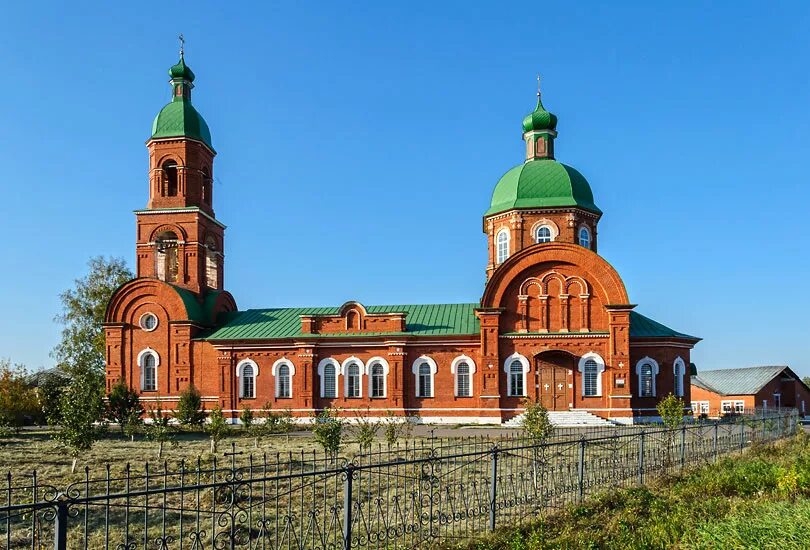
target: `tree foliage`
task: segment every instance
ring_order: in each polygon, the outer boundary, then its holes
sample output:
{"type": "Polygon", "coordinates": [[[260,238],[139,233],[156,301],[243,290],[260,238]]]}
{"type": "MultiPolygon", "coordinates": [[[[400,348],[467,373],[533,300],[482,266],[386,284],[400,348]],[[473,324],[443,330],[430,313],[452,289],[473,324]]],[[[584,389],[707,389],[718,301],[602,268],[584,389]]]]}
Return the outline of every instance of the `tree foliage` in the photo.
{"type": "Polygon", "coordinates": [[[118,424],[122,433],[126,433],[127,424],[134,418],[139,418],[143,413],[143,408],[140,402],[138,394],[127,385],[123,380],[119,380],[111,389],[108,399],[106,415],[107,419],[118,424]]]}
{"type": "MultiPolygon", "coordinates": [[[[158,460],[162,457],[165,442],[174,442],[174,430],[170,423],[170,418],[164,413],[161,403],[158,402],[157,406],[149,410],[149,423],[144,425],[144,429],[147,439],[158,443],[158,460]]],[[[130,431],[131,434],[134,427],[130,431]]]]}
{"type": "Polygon", "coordinates": [[[55,439],[67,447],[73,460],[72,472],[75,468],[77,459],[82,453],[91,449],[93,444],[101,437],[104,429],[96,424],[101,420],[104,409],[101,388],[94,374],[90,373],[82,373],[74,378],[65,389],[60,401],[60,414],[62,418],[59,431],[54,435],[55,439]]]}
{"type": "Polygon", "coordinates": [[[377,435],[382,426],[381,421],[370,418],[368,408],[366,412],[358,417],[357,418],[357,423],[355,427],[355,437],[361,451],[366,451],[370,450],[377,435]]]}
{"type": "Polygon", "coordinates": [[[0,429],[18,432],[25,425],[26,421],[34,421],[41,415],[39,403],[36,392],[30,385],[26,369],[20,364],[12,365],[10,360],[3,358],[0,362],[0,429]]]}
{"type": "Polygon", "coordinates": [[[389,446],[393,446],[403,437],[410,435],[417,419],[412,419],[408,417],[396,415],[393,411],[388,410],[383,421],[383,433],[385,441],[389,446]]]}
{"type": "Polygon", "coordinates": [[[683,400],[670,394],[657,404],[657,410],[664,426],[671,430],[676,429],[684,423],[684,411],[685,404],[683,400]]]}
{"type": "Polygon", "coordinates": [[[42,418],[50,425],[58,425],[61,420],[60,404],[62,396],[70,381],[70,377],[63,373],[57,369],[50,369],[50,370],[39,372],[31,376],[35,384],[40,406],[42,418]]]}
{"type": "Polygon", "coordinates": [[[202,407],[202,398],[200,392],[192,383],[181,392],[174,416],[181,426],[195,428],[199,429],[205,421],[206,415],[202,407]]]}
{"type": "Polygon", "coordinates": [[[115,290],[134,276],[127,267],[123,259],[98,256],[90,259],[88,263],[88,274],[74,281],[74,287],[63,292],[60,296],[63,311],[55,319],[63,325],[60,343],[54,348],[52,353],[59,369],[73,376],[84,373],[94,374],[98,385],[103,378],[105,366],[105,338],[102,325],[107,305],[115,290]]]}
{"type": "Polygon", "coordinates": [[[526,435],[537,443],[541,443],[548,439],[553,433],[553,426],[550,422],[547,409],[542,405],[540,401],[526,399],[524,402],[525,411],[521,422],[521,426],[526,435]]]}
{"type": "Polygon", "coordinates": [[[802,378],[803,383],[807,386],[810,387],[810,376],[806,376],[802,378]]]}
{"type": "Polygon", "coordinates": [[[224,415],[222,408],[218,404],[211,412],[209,418],[209,422],[206,426],[206,432],[208,433],[211,440],[211,453],[217,453],[218,443],[230,433],[230,428],[224,415]]]}
{"type": "Polygon", "coordinates": [[[313,432],[316,442],[320,444],[326,453],[334,459],[337,455],[341,446],[345,420],[339,416],[339,410],[326,407],[320,412],[315,414],[313,432]]]}

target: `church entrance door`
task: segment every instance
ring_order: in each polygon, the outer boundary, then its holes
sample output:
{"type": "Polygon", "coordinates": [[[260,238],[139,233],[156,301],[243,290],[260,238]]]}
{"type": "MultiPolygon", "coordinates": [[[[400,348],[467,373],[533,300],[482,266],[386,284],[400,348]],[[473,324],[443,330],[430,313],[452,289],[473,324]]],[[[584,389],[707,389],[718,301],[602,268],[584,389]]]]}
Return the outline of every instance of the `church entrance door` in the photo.
{"type": "Polygon", "coordinates": [[[569,384],[569,372],[572,367],[573,358],[569,353],[552,351],[554,352],[544,352],[535,358],[537,382],[536,389],[538,399],[545,408],[551,411],[557,411],[568,410],[571,402],[569,384]]]}

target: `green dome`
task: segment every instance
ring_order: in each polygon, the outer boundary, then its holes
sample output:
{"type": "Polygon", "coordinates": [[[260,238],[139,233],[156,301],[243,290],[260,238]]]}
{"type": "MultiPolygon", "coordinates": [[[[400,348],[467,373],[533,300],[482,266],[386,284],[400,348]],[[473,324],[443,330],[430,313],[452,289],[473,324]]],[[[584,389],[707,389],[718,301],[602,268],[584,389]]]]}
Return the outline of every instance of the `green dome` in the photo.
{"type": "Polygon", "coordinates": [[[169,74],[172,79],[179,79],[188,80],[189,82],[193,82],[195,78],[193,71],[184,63],[184,59],[182,55],[178,63],[169,69],[169,74]]]}
{"type": "Polygon", "coordinates": [[[594,203],[592,191],[586,179],[576,169],[551,159],[530,160],[511,169],[502,176],[494,189],[490,207],[484,215],[488,216],[516,208],[544,208],[577,207],[599,214],[602,212],[594,203]]]}
{"type": "Polygon", "coordinates": [[[152,127],[152,133],[151,138],[186,137],[199,140],[203,142],[212,149],[210,129],[204,119],[189,101],[173,101],[162,108],[154,120],[152,127]]]}
{"type": "Polygon", "coordinates": [[[525,133],[533,130],[555,130],[557,123],[557,116],[546,110],[542,104],[538,91],[538,102],[535,110],[524,118],[523,123],[523,129],[525,133]]]}

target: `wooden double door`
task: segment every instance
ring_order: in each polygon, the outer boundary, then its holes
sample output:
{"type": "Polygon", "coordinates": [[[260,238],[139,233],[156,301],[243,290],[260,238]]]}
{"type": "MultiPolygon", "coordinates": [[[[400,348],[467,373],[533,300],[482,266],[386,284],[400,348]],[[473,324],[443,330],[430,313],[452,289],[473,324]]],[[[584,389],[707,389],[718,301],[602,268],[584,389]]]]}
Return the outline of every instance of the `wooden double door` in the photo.
{"type": "Polygon", "coordinates": [[[536,397],[546,409],[556,411],[567,410],[572,402],[573,370],[573,356],[564,352],[544,352],[535,357],[535,385],[536,397]]]}

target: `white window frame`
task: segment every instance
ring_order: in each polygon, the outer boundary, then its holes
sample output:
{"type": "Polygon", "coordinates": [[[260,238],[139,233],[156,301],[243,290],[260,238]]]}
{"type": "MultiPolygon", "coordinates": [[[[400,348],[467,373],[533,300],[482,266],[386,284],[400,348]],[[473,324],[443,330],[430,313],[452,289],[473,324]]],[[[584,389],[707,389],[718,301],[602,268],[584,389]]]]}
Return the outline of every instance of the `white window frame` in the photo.
{"type": "Polygon", "coordinates": [[[657,396],[657,387],[656,380],[660,370],[659,365],[656,360],[647,356],[638,361],[636,366],[636,370],[638,381],[638,397],[642,398],[655,397],[657,396]],[[643,395],[642,392],[643,389],[641,367],[646,364],[650,364],[652,367],[652,395],[643,395]]]}
{"type": "Polygon", "coordinates": [[[320,398],[335,399],[339,397],[339,379],[341,367],[340,363],[333,358],[329,357],[330,358],[325,358],[320,361],[317,368],[320,382],[320,398]],[[335,384],[334,382],[335,396],[325,396],[324,372],[326,365],[330,365],[334,367],[335,384]]]}
{"type": "Polygon", "coordinates": [[[553,228],[549,225],[544,223],[537,226],[533,233],[533,237],[536,244],[551,242],[555,241],[555,232],[553,228]],[[540,229],[547,229],[549,232],[549,240],[545,241],[540,241],[539,235],[540,229]]]}
{"type": "Polygon", "coordinates": [[[709,414],[710,410],[710,401],[691,401],[692,410],[698,414],[709,414]]]}
{"type": "Polygon", "coordinates": [[[293,381],[296,370],[293,362],[285,357],[282,357],[273,363],[271,369],[271,373],[274,378],[275,398],[292,398],[294,394],[293,387],[293,381]],[[280,378],[278,374],[278,370],[283,364],[289,367],[289,396],[280,396],[280,378]]]}
{"type": "Polygon", "coordinates": [[[369,359],[366,363],[366,374],[368,378],[368,397],[376,399],[388,397],[387,388],[387,379],[390,371],[390,367],[386,359],[382,357],[376,356],[369,359]],[[383,369],[383,396],[373,396],[373,382],[371,370],[375,364],[380,364],[383,369]]]}
{"type": "Polygon", "coordinates": [[[344,398],[349,398],[349,377],[346,370],[349,365],[354,364],[358,365],[358,395],[351,397],[351,399],[362,398],[363,396],[363,376],[366,368],[364,362],[355,356],[351,356],[343,361],[340,367],[341,369],[341,374],[344,379],[344,398]]]}
{"type": "Polygon", "coordinates": [[[742,400],[734,400],[733,403],[734,407],[734,411],[739,414],[743,414],[745,411],[745,402],[742,400]]]}
{"type": "Polygon", "coordinates": [[[139,318],[138,325],[143,331],[147,332],[151,332],[157,329],[159,325],[159,320],[158,316],[150,311],[143,313],[139,318]],[[151,328],[147,328],[145,325],[145,319],[148,317],[152,317],[155,321],[155,325],[151,328]]]}
{"type": "Polygon", "coordinates": [[[259,367],[254,360],[247,358],[238,362],[236,368],[238,391],[238,395],[240,399],[256,399],[256,384],[259,371],[259,367]],[[253,368],[253,396],[245,396],[244,391],[243,370],[246,365],[249,365],[253,368]]]}
{"type": "Polygon", "coordinates": [[[472,397],[474,394],[474,389],[473,376],[477,369],[475,362],[469,357],[465,355],[460,355],[453,360],[450,365],[451,373],[454,378],[454,396],[459,397],[472,397]],[[462,363],[467,363],[469,370],[469,395],[459,395],[458,379],[457,366],[462,363]]]}
{"type": "Polygon", "coordinates": [[[141,391],[157,391],[159,386],[158,370],[160,363],[160,356],[154,349],[147,347],[140,352],[137,356],[136,361],[139,367],[140,375],[140,387],[141,391]],[[145,374],[144,370],[143,359],[147,354],[151,354],[155,359],[155,388],[148,390],[144,388],[145,374]]]}
{"type": "Polygon", "coordinates": [[[577,234],[577,241],[579,245],[588,249],[592,249],[592,237],[591,232],[589,228],[583,225],[578,229],[577,234]],[[584,231],[587,239],[587,244],[583,244],[584,239],[582,237],[584,231]]]}
{"type": "Polygon", "coordinates": [[[412,367],[412,372],[415,378],[415,384],[414,393],[416,397],[423,398],[433,398],[435,395],[435,376],[438,370],[436,362],[430,357],[426,355],[422,355],[413,362],[412,367]],[[423,363],[427,363],[430,368],[430,395],[420,395],[419,372],[419,366],[423,363]]]}
{"type": "Polygon", "coordinates": [[[774,406],[778,409],[782,407],[782,394],[779,392],[774,392],[773,396],[774,400],[774,406]]]}
{"type": "Polygon", "coordinates": [[[594,352],[588,352],[581,357],[578,363],[578,369],[581,375],[581,397],[601,397],[603,392],[602,375],[605,370],[605,361],[600,355],[594,352]],[[596,394],[591,396],[586,396],[585,389],[585,368],[586,364],[589,360],[593,360],[597,366],[596,394]]]}
{"type": "Polygon", "coordinates": [[[673,393],[675,397],[684,397],[685,393],[684,381],[686,366],[685,362],[679,355],[673,363],[674,389],[673,393]]]}
{"type": "Polygon", "coordinates": [[[507,397],[525,397],[527,394],[527,374],[530,369],[530,364],[527,358],[519,353],[515,352],[504,360],[503,368],[507,379],[507,397]],[[522,379],[523,392],[520,396],[513,393],[510,366],[516,360],[520,362],[523,368],[523,381],[522,379]]]}
{"type": "Polygon", "coordinates": [[[509,230],[504,227],[497,232],[495,240],[496,254],[496,264],[499,265],[505,262],[510,257],[510,244],[511,236],[509,230]],[[505,249],[504,255],[501,252],[501,235],[505,236],[505,240],[503,242],[505,249]]]}

